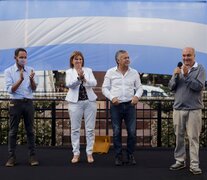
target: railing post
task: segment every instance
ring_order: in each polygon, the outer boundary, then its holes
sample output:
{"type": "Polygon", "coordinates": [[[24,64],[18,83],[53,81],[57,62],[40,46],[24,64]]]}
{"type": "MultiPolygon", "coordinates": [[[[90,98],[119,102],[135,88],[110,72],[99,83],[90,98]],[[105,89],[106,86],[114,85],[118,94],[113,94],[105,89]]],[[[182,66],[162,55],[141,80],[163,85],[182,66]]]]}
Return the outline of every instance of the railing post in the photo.
{"type": "Polygon", "coordinates": [[[51,145],[54,146],[56,145],[56,107],[55,106],[56,104],[54,100],[52,103],[52,127],[51,138],[52,136],[51,140],[52,138],[51,145]]]}
{"type": "Polygon", "coordinates": [[[108,130],[109,126],[109,124],[108,126],[109,122],[109,111],[108,113],[109,109],[109,101],[110,100],[106,99],[106,135],[110,134],[109,133],[109,128],[108,130]]]}
{"type": "Polygon", "coordinates": [[[157,147],[161,147],[162,146],[161,137],[162,126],[161,113],[161,107],[162,109],[161,105],[161,101],[159,99],[157,109],[157,147]]]}
{"type": "MultiPolygon", "coordinates": [[[[0,144],[2,144],[2,124],[0,122],[0,144]]],[[[1,118],[1,113],[2,111],[0,106],[0,108],[0,120],[1,118]]]]}

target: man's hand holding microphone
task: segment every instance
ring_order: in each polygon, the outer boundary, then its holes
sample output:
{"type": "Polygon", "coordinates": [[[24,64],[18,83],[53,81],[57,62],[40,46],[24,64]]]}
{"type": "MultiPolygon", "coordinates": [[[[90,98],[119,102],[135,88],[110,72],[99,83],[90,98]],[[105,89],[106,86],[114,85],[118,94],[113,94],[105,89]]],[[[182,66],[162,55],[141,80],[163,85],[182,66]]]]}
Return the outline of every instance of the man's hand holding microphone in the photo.
{"type": "Polygon", "coordinates": [[[183,63],[182,62],[178,62],[177,66],[174,70],[174,74],[176,79],[179,78],[179,74],[181,73],[181,69],[183,65],[183,63]]]}

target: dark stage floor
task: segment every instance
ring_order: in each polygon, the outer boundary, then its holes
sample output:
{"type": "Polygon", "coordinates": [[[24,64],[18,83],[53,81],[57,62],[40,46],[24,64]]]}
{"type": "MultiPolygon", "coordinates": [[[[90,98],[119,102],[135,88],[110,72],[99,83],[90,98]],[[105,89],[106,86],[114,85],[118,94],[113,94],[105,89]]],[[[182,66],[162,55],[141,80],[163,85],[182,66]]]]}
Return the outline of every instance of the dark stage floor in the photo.
{"type": "Polygon", "coordinates": [[[135,155],[137,161],[137,165],[133,166],[126,166],[117,167],[114,165],[114,161],[113,150],[112,150],[107,154],[94,154],[95,163],[91,164],[87,164],[84,149],[81,150],[81,161],[77,164],[71,164],[70,161],[72,154],[71,149],[64,147],[37,147],[37,156],[40,162],[40,166],[36,167],[30,167],[27,162],[28,161],[27,150],[27,146],[18,146],[16,155],[18,164],[14,167],[10,168],[5,167],[4,165],[7,159],[7,146],[0,145],[0,180],[14,180],[12,179],[21,180],[78,180],[82,179],[91,180],[207,180],[207,149],[201,149],[200,154],[200,159],[201,167],[203,171],[203,175],[193,175],[189,172],[188,165],[185,169],[177,171],[170,171],[169,166],[174,163],[173,154],[173,149],[153,148],[141,148],[136,150],[135,155]]]}

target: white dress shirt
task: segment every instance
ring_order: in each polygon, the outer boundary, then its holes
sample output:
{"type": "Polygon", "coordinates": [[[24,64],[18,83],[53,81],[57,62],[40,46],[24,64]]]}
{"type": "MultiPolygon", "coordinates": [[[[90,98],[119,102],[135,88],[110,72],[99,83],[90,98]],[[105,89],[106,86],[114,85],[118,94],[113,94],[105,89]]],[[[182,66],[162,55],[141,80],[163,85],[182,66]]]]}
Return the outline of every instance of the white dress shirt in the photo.
{"type": "Polygon", "coordinates": [[[139,98],[142,96],[143,90],[139,74],[138,73],[135,69],[129,68],[127,72],[123,75],[118,69],[119,68],[116,67],[109,69],[106,73],[102,87],[102,92],[108,99],[112,101],[113,97],[117,97],[120,102],[126,102],[131,101],[133,96],[137,96],[139,98]]]}
{"type": "MultiPolygon", "coordinates": [[[[188,74],[190,72],[192,68],[194,68],[198,67],[198,63],[196,61],[192,67],[188,69],[188,74]]],[[[184,74],[183,68],[182,70],[181,68],[181,73],[184,74]]]]}

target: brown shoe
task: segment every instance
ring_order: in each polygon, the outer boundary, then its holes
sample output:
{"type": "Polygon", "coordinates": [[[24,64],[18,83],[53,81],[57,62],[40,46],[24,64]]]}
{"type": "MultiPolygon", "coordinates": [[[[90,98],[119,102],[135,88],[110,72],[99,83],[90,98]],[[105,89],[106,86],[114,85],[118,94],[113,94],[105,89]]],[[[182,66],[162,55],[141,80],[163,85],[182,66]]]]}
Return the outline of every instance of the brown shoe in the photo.
{"type": "Polygon", "coordinates": [[[33,155],[34,156],[30,156],[29,160],[29,164],[32,166],[38,166],[39,164],[39,163],[35,156],[33,155]]]}
{"type": "Polygon", "coordinates": [[[88,155],[87,154],[87,159],[88,163],[93,163],[94,162],[94,158],[93,158],[92,154],[88,155]]]}
{"type": "Polygon", "coordinates": [[[12,167],[16,164],[16,160],[15,157],[10,157],[6,163],[5,166],[8,167],[12,167]]]}
{"type": "Polygon", "coordinates": [[[80,159],[80,155],[74,155],[71,161],[71,163],[78,163],[80,159]]]}

